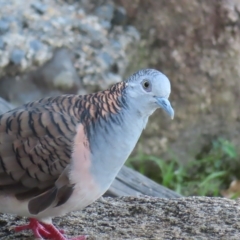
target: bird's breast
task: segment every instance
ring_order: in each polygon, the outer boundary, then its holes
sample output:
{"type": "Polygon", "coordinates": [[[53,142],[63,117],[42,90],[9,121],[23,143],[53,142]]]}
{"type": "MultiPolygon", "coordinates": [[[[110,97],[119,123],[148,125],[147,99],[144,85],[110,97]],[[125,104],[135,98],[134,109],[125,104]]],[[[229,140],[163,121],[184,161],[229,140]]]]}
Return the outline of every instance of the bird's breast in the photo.
{"type": "Polygon", "coordinates": [[[72,156],[72,161],[70,175],[70,179],[71,183],[75,184],[73,196],[72,200],[76,199],[72,205],[76,205],[76,209],[84,207],[93,202],[102,195],[103,195],[110,186],[119,171],[135,146],[141,134],[144,124],[142,120],[136,119],[136,121],[131,121],[131,118],[127,116],[117,116],[118,118],[107,121],[105,120],[100,120],[94,124],[94,126],[86,131],[86,127],[80,124],[77,128],[76,135],[74,139],[74,144],[72,156]]]}
{"type": "Polygon", "coordinates": [[[143,123],[142,119],[137,119],[133,122],[131,116],[125,115],[113,121],[111,120],[102,123],[95,127],[96,130],[90,139],[91,149],[91,158],[92,160],[91,171],[96,181],[105,192],[109,187],[113,181],[119,171],[125,162],[135,146],[142,132],[144,123],[143,123]]]}
{"type": "Polygon", "coordinates": [[[77,128],[77,132],[75,137],[74,142],[72,157],[72,162],[69,175],[70,177],[70,182],[75,185],[74,187],[74,191],[71,198],[71,205],[73,209],[81,209],[94,201],[101,196],[102,192],[100,186],[95,180],[94,176],[91,172],[91,164],[92,166],[90,147],[88,139],[85,133],[83,125],[79,124],[77,128]]]}

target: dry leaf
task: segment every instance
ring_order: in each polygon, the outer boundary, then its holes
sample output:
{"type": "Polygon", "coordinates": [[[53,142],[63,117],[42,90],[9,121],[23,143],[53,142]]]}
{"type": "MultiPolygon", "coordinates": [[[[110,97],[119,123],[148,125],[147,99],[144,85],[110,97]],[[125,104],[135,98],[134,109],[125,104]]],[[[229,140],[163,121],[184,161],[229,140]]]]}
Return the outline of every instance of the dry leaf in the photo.
{"type": "Polygon", "coordinates": [[[228,189],[227,190],[223,190],[221,191],[221,195],[226,198],[232,199],[233,198],[240,198],[240,180],[236,180],[232,181],[228,189]]]}

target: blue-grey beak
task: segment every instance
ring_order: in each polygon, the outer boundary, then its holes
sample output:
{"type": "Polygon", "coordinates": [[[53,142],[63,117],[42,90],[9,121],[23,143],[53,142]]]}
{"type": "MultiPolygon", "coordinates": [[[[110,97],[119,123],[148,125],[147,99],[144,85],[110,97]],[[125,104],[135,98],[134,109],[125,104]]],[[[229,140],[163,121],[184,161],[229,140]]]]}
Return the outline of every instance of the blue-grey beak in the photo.
{"type": "Polygon", "coordinates": [[[174,110],[171,105],[168,99],[164,98],[156,97],[157,103],[171,118],[172,120],[174,117],[174,110]]]}

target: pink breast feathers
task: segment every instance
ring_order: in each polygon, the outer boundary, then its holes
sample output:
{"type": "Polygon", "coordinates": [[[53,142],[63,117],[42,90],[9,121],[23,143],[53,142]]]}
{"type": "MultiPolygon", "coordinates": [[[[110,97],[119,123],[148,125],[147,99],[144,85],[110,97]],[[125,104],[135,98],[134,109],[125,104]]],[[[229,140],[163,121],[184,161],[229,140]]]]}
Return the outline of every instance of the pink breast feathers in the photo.
{"type": "Polygon", "coordinates": [[[77,133],[74,140],[74,144],[72,158],[71,172],[70,179],[71,183],[75,184],[74,191],[72,197],[72,201],[75,202],[76,206],[74,209],[81,209],[90,204],[100,197],[102,194],[102,192],[90,171],[91,167],[91,155],[89,147],[89,142],[86,135],[84,131],[84,126],[80,123],[77,128],[77,133]]]}

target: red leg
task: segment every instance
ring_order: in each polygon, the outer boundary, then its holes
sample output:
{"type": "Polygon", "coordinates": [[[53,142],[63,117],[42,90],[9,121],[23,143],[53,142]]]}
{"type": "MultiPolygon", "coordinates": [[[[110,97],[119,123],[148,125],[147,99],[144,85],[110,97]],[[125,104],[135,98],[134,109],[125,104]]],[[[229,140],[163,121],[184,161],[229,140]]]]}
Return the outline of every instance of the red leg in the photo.
{"type": "Polygon", "coordinates": [[[63,236],[64,232],[63,230],[59,230],[52,224],[50,224],[42,223],[37,220],[33,218],[30,218],[30,220],[29,224],[21,226],[15,227],[15,231],[17,232],[25,230],[32,230],[34,234],[35,238],[42,238],[54,240],[87,240],[87,237],[85,236],[80,236],[72,239],[68,239],[63,236]]]}
{"type": "Polygon", "coordinates": [[[40,238],[44,237],[45,238],[49,238],[50,236],[50,232],[49,232],[40,224],[38,220],[31,218],[30,217],[30,221],[29,224],[15,227],[15,231],[18,232],[25,230],[32,230],[34,234],[35,238],[40,238]]]}
{"type": "Polygon", "coordinates": [[[87,237],[85,236],[80,236],[75,238],[69,239],[65,238],[62,234],[54,225],[50,224],[48,224],[42,223],[42,224],[45,228],[47,231],[51,233],[51,237],[49,238],[56,240],[87,240],[87,237]]]}

